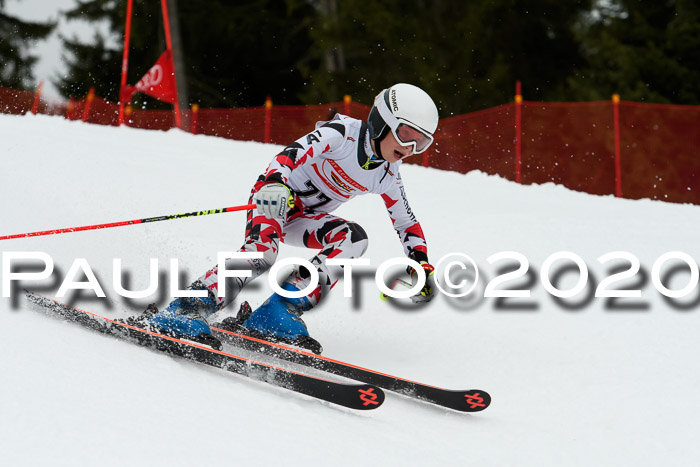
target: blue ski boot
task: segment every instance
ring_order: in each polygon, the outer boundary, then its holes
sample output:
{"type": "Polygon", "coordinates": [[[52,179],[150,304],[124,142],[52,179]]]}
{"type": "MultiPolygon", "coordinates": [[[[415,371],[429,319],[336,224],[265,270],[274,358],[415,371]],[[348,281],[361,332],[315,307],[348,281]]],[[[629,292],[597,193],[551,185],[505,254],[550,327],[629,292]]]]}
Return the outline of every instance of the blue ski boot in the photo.
{"type": "Polygon", "coordinates": [[[190,286],[188,290],[208,290],[208,297],[179,297],[174,300],[163,310],[159,311],[152,305],[147,309],[148,324],[158,331],[173,337],[191,340],[208,345],[218,350],[222,349],[221,342],[213,335],[205,317],[216,312],[216,301],[212,293],[201,282],[197,281],[190,286]]]}
{"type": "MultiPolygon", "coordinates": [[[[224,329],[264,340],[294,345],[311,351],[317,354],[322,353],[322,347],[316,340],[310,337],[306,326],[300,316],[312,307],[308,297],[292,298],[287,298],[275,293],[263,303],[260,307],[253,311],[247,302],[242,302],[238,315],[234,318],[227,318],[221,324],[224,329]]],[[[296,292],[299,290],[294,285],[286,283],[281,286],[284,290],[296,292]]]]}

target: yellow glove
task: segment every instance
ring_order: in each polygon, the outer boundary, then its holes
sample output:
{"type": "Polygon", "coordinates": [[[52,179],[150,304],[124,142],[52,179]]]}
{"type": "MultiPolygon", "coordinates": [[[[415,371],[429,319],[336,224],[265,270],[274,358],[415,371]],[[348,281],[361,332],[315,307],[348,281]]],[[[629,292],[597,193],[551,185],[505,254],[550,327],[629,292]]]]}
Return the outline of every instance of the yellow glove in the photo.
{"type": "MultiPolygon", "coordinates": [[[[429,302],[434,297],[436,289],[434,274],[435,268],[427,262],[423,261],[419,263],[424,268],[426,279],[425,284],[419,293],[411,297],[411,300],[415,303],[422,303],[429,302]]],[[[418,274],[411,268],[411,273],[412,285],[415,286],[418,281],[418,274]]]]}

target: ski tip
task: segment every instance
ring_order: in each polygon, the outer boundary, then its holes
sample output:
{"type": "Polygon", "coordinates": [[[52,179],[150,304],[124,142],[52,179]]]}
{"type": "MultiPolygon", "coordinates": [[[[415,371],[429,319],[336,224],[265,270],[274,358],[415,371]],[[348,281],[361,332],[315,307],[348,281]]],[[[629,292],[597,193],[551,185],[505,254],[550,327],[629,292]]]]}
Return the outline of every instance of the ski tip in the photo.
{"type": "Polygon", "coordinates": [[[385,399],[385,394],[383,390],[378,387],[371,385],[360,385],[356,387],[356,391],[354,396],[355,400],[355,404],[353,404],[353,408],[361,410],[372,410],[381,406],[385,399]]]}
{"type": "Polygon", "coordinates": [[[461,393],[463,397],[461,407],[453,407],[457,410],[468,412],[478,412],[487,408],[491,402],[491,396],[486,391],[475,389],[461,393]]]}

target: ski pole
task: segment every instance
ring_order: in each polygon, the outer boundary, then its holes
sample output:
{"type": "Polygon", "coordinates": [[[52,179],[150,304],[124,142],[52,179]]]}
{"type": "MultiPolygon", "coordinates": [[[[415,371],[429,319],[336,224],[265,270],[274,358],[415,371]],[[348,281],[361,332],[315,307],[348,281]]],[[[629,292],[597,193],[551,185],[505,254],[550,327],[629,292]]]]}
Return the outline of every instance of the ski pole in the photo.
{"type": "Polygon", "coordinates": [[[236,206],[210,210],[190,212],[188,213],[166,215],[148,218],[125,221],[110,223],[50,230],[4,236],[0,236],[0,240],[4,240],[20,238],[58,234],[81,231],[101,229],[160,221],[200,216],[253,209],[257,206],[252,204],[236,206]]]}
{"type": "MultiPolygon", "coordinates": [[[[396,285],[401,285],[409,289],[414,285],[400,278],[397,278],[393,283],[390,289],[395,290],[396,285]]],[[[385,294],[382,292],[380,292],[380,299],[383,301],[387,301],[390,297],[385,294]]]]}

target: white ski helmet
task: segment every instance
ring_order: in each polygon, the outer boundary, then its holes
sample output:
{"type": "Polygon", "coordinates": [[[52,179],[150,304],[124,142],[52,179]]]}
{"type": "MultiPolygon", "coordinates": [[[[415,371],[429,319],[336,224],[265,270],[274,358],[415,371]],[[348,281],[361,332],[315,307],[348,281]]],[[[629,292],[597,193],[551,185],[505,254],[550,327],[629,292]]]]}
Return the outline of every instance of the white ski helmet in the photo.
{"type": "Polygon", "coordinates": [[[425,151],[433,141],[433,135],[438,125],[438,113],[437,108],[430,96],[423,90],[411,84],[400,83],[394,85],[378,94],[368,117],[368,126],[371,139],[379,143],[391,130],[398,143],[404,146],[413,146],[413,153],[417,154],[425,151]]]}

